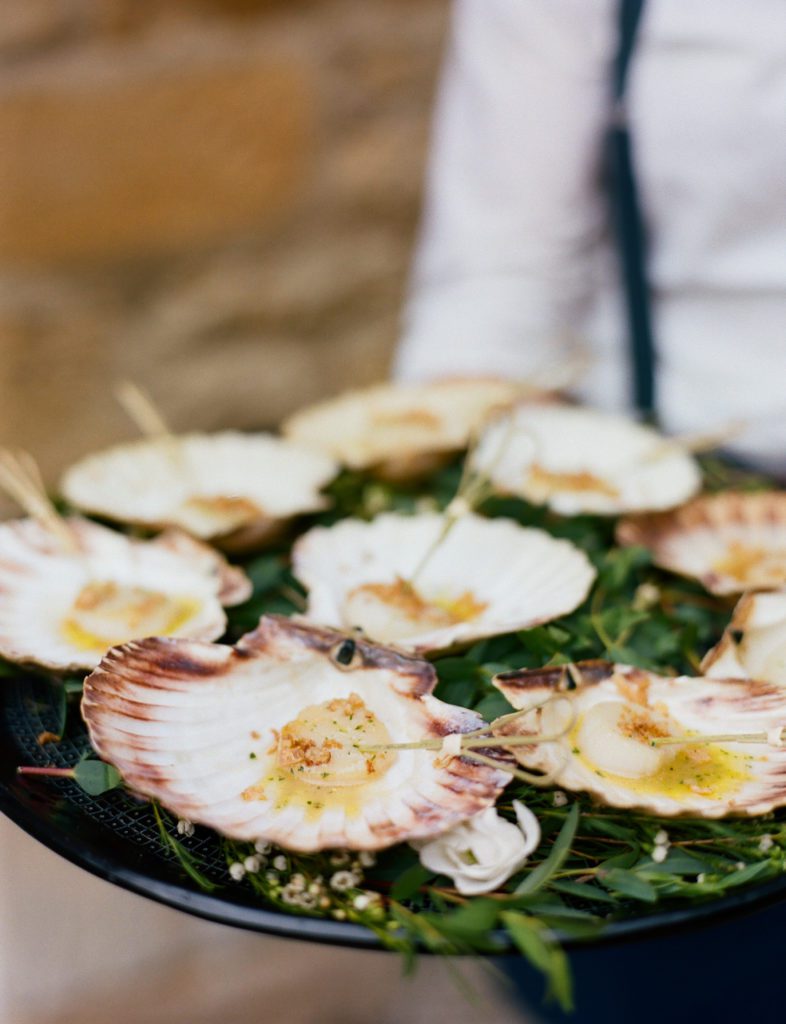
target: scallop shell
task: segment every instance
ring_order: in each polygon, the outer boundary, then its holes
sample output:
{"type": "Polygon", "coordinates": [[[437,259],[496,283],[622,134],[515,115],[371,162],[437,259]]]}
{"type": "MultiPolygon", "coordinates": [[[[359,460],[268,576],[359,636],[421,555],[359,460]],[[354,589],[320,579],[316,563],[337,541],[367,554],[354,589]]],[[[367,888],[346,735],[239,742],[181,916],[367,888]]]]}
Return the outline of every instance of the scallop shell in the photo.
{"type": "Polygon", "coordinates": [[[489,519],[469,513],[459,519],[417,576],[414,589],[406,584],[443,530],[446,519],[438,514],[402,515],[386,513],[369,522],[347,519],[331,527],[314,527],[297,541],[293,549],[293,572],[310,592],[306,617],[311,621],[346,629],[358,627],[380,642],[393,642],[402,649],[420,653],[444,650],[490,636],[527,628],[571,612],[584,600],[597,574],[585,554],[568,541],[555,539],[543,531],[524,527],[509,519],[489,519]]]}
{"type": "Polygon", "coordinates": [[[87,520],[72,518],[66,520],[77,545],[74,551],[65,551],[60,541],[34,520],[26,519],[0,524],[0,655],[14,663],[38,665],[57,672],[92,669],[112,643],[161,630],[162,623],[170,622],[172,635],[209,640],[217,638],[225,631],[226,619],[222,606],[240,603],[251,594],[250,582],[241,570],[230,566],[216,551],[177,531],[169,531],[150,541],[135,540],[87,520]],[[115,633],[103,643],[88,631],[98,615],[99,628],[115,633]],[[136,616],[140,632],[135,634],[126,615],[136,616]],[[121,608],[111,606],[118,600],[121,608]]]}
{"type": "Polygon", "coordinates": [[[708,591],[719,595],[740,593],[750,589],[771,589],[786,585],[786,492],[745,493],[725,492],[712,496],[703,496],[672,512],[626,519],[618,525],[617,540],[622,545],[642,545],[651,549],[655,563],[680,575],[697,578],[708,591]]]}
{"type": "Polygon", "coordinates": [[[707,676],[717,678],[753,679],[786,688],[786,592],[772,592],[745,595],[735,608],[730,624],[720,642],[706,654],[701,667],[707,676]]]}
{"type": "Polygon", "coordinates": [[[670,446],[667,440],[653,430],[626,419],[586,408],[553,403],[519,405],[511,414],[496,419],[483,434],[472,464],[486,472],[498,491],[517,495],[535,504],[546,505],[562,515],[590,514],[614,515],[629,511],[662,510],[681,504],[697,492],[702,482],[696,462],[683,452],[670,446]]]}
{"type": "Polygon", "coordinates": [[[410,479],[432,472],[452,454],[466,448],[472,435],[495,410],[511,405],[521,392],[514,383],[491,379],[445,381],[416,385],[386,384],[348,392],[298,412],[283,424],[283,433],[290,438],[326,452],[353,470],[374,467],[379,475],[392,480],[410,479]]]}
{"type": "Polygon", "coordinates": [[[496,676],[495,685],[516,709],[530,708],[559,694],[560,698],[501,727],[502,735],[564,732],[556,741],[511,748],[520,762],[530,768],[554,774],[555,783],[565,789],[589,792],[604,804],[666,816],[690,815],[711,818],[733,815],[761,815],[786,804],[786,747],[764,743],[720,742],[653,748],[650,741],[655,736],[702,736],[756,733],[777,735],[786,722],[786,695],[782,689],[759,682],[685,677],[667,678],[630,666],[596,662],[579,663],[572,672],[564,667],[516,671],[496,676]]]}
{"type": "Polygon", "coordinates": [[[334,478],[339,468],[330,457],[268,434],[249,434],[229,431],[212,434],[194,434],[123,444],[83,458],[68,470],[62,479],[62,493],[77,508],[121,522],[155,528],[174,525],[201,539],[220,538],[222,546],[238,551],[259,545],[273,538],[284,522],[297,514],[323,509],[327,503],[319,490],[334,478]]]}
{"type": "Polygon", "coordinates": [[[113,649],[86,681],[82,707],[93,747],[103,759],[115,765],[131,788],[160,802],[175,814],[239,840],[266,840],[292,850],[308,852],[326,848],[379,849],[401,841],[435,836],[493,803],[511,774],[458,756],[420,749],[388,752],[381,767],[366,763],[370,752],[356,752],[356,737],[383,728],[392,743],[408,743],[476,729],[484,724],[476,713],[443,703],[431,695],[437,677],[430,664],[326,630],[267,615],[257,629],[232,646],[152,638],[113,649]],[[300,748],[292,747],[293,724],[324,709],[330,714],[330,735],[311,730],[299,735],[300,748]],[[353,759],[362,758],[362,770],[356,775],[353,759]]]}

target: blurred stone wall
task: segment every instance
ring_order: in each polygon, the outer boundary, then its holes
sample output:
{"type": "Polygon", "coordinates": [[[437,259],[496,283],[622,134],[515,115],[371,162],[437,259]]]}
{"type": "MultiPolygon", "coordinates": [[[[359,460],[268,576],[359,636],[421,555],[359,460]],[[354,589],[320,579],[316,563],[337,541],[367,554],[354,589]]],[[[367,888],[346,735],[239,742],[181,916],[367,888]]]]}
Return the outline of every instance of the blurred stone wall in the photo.
{"type": "Polygon", "coordinates": [[[129,376],[150,390],[175,429],[271,425],[292,408],[343,387],[377,380],[387,373],[417,220],[431,105],[450,0],[3,0],[0,16],[0,443],[21,445],[36,453],[50,480],[77,454],[135,434],[111,396],[114,381],[129,376]]]}

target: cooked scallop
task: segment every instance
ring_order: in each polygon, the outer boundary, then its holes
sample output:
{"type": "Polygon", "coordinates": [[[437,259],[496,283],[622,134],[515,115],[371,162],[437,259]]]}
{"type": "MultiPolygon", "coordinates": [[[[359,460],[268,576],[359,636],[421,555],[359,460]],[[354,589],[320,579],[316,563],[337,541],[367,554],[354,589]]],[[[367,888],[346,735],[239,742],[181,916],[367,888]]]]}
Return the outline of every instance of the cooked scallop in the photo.
{"type": "Polygon", "coordinates": [[[681,508],[668,513],[630,518],[619,523],[617,534],[619,543],[643,545],[651,550],[656,564],[681,575],[696,578],[711,592],[720,595],[740,593],[747,590],[763,590],[786,586],[786,492],[741,493],[724,492],[716,495],[700,497],[681,508]]]}
{"type": "Polygon", "coordinates": [[[786,591],[765,593],[754,593],[744,596],[736,606],[730,624],[721,640],[705,657],[701,669],[710,677],[753,679],[783,687],[786,695],[786,591]]]}
{"type": "Polygon", "coordinates": [[[230,567],[216,551],[177,531],[169,531],[150,541],[135,540],[87,520],[72,518],[65,521],[74,543],[66,549],[61,539],[30,518],[0,524],[0,656],[15,663],[37,665],[56,672],[90,670],[111,646],[155,634],[212,640],[224,633],[227,620],[222,607],[240,603],[251,594],[251,584],[241,569],[230,567]]]}
{"type": "Polygon", "coordinates": [[[659,510],[674,507],[694,496],[702,482],[694,459],[654,430],[621,417],[586,408],[555,403],[531,404],[519,405],[512,413],[497,418],[485,431],[473,460],[474,467],[485,472],[498,491],[519,496],[537,505],[546,505],[562,515],[590,514],[614,515],[629,511],[659,510]]]}
{"type": "Polygon", "coordinates": [[[782,727],[786,726],[786,692],[773,685],[758,682],[708,678],[664,677],[630,666],[587,661],[571,667],[524,670],[497,675],[494,683],[515,709],[535,709],[499,727],[501,735],[556,737],[547,742],[510,747],[518,760],[528,768],[553,774],[555,784],[573,791],[587,791],[604,804],[666,816],[689,815],[712,818],[730,815],[761,815],[786,804],[786,745],[781,746],[782,727]],[[731,736],[746,736],[746,741],[731,740],[731,736]]]}
{"type": "Polygon", "coordinates": [[[494,411],[511,405],[520,394],[520,387],[512,382],[492,379],[453,380],[417,385],[385,384],[348,392],[298,412],[283,424],[285,436],[325,452],[351,469],[372,469],[388,479],[403,480],[418,477],[434,470],[453,454],[466,448],[472,435],[494,411]]]}
{"type": "Polygon", "coordinates": [[[174,525],[201,539],[218,541],[234,551],[256,546],[275,536],[285,522],[298,514],[316,511],[328,505],[320,490],[334,478],[339,467],[329,456],[271,435],[228,431],[212,434],[191,434],[123,444],[83,458],[67,471],[62,481],[62,493],[76,508],[121,522],[157,528],[174,525]]]}
{"type": "Polygon", "coordinates": [[[131,789],[158,800],[174,814],[211,827],[233,839],[270,841],[293,851],[314,851],[326,848],[377,849],[408,840],[436,836],[493,803],[511,774],[438,749],[395,749],[397,744],[409,744],[475,730],[484,724],[476,713],[441,702],[432,696],[437,674],[428,663],[330,631],[275,616],[265,616],[257,629],[232,646],[153,638],[113,649],[86,681],[82,708],[94,749],[117,768],[131,789]]]}
{"type": "Polygon", "coordinates": [[[586,598],[596,572],[584,553],[568,541],[554,539],[543,531],[523,527],[509,519],[488,519],[471,513],[461,517],[440,543],[446,521],[440,514],[384,514],[370,522],[348,519],[330,527],[317,527],[304,534],[293,547],[293,572],[308,590],[307,619],[343,629],[357,628],[373,639],[416,652],[440,651],[485,637],[527,628],[571,612],[586,598]]]}

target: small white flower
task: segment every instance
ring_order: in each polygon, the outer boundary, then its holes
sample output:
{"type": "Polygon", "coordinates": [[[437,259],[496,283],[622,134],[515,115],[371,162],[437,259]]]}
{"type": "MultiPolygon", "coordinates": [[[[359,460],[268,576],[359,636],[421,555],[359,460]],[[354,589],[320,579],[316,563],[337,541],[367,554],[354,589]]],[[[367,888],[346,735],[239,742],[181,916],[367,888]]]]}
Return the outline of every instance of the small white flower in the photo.
{"type": "Polygon", "coordinates": [[[246,873],[246,870],[244,866],[241,862],[233,862],[228,869],[230,877],[237,882],[241,881],[244,877],[246,873]]]}
{"type": "Polygon", "coordinates": [[[288,866],[287,858],[282,855],[278,855],[273,859],[272,864],[273,868],[277,871],[285,871],[288,866]]]}
{"type": "Polygon", "coordinates": [[[194,835],[195,829],[193,823],[186,819],[179,819],[177,822],[177,831],[179,835],[190,837],[194,835]]]}
{"type": "Polygon", "coordinates": [[[668,855],[668,847],[665,845],[656,845],[651,854],[652,861],[656,863],[663,863],[666,859],[668,855]]]}
{"type": "Polygon", "coordinates": [[[290,877],[288,885],[295,890],[301,892],[305,891],[306,887],[306,877],[299,873],[295,873],[290,877]]]}
{"type": "Polygon", "coordinates": [[[374,866],[377,859],[375,853],[371,851],[359,851],[357,858],[360,865],[365,868],[374,866]]]}
{"type": "Polygon", "coordinates": [[[670,841],[669,840],[669,835],[667,831],[661,828],[656,834],[654,838],[654,842],[656,846],[668,846],[670,841]]]}
{"type": "Polygon", "coordinates": [[[541,832],[536,816],[520,801],[512,801],[518,823],[514,824],[499,816],[493,807],[488,808],[435,839],[411,844],[419,851],[421,863],[428,869],[452,878],[456,889],[464,895],[475,895],[493,891],[523,866],[529,856],[540,844],[541,832]]]}
{"type": "Polygon", "coordinates": [[[329,859],[329,863],[334,867],[342,867],[348,865],[351,859],[349,852],[345,850],[339,850],[332,853],[329,859]]]}
{"type": "Polygon", "coordinates": [[[298,904],[304,909],[316,909],[318,902],[318,898],[314,895],[308,892],[303,892],[299,894],[298,904]]]}
{"type": "Polygon", "coordinates": [[[745,862],[739,861],[737,862],[736,862],[735,866],[737,870],[743,870],[746,866],[745,862]]]}
{"type": "Polygon", "coordinates": [[[357,910],[362,911],[367,909],[372,904],[372,900],[368,893],[361,893],[356,896],[353,901],[353,907],[357,910]]]}
{"type": "Polygon", "coordinates": [[[702,872],[697,875],[697,879],[696,880],[698,884],[702,884],[705,882],[706,878],[706,874],[702,872]]]}
{"type": "Polygon", "coordinates": [[[345,870],[334,872],[330,879],[330,887],[337,891],[344,891],[357,885],[360,880],[356,872],[345,870]]]}
{"type": "Polygon", "coordinates": [[[633,611],[646,611],[658,604],[661,597],[660,589],[654,584],[645,582],[639,585],[635,592],[632,604],[633,611]]]}
{"type": "Polygon", "coordinates": [[[271,843],[260,840],[255,843],[255,849],[258,854],[262,855],[266,855],[270,853],[272,848],[271,843]]]}
{"type": "Polygon", "coordinates": [[[257,855],[250,855],[243,860],[243,865],[247,873],[253,874],[257,873],[262,865],[262,858],[257,855]]]}
{"type": "Polygon", "coordinates": [[[772,836],[768,834],[765,834],[761,836],[759,843],[759,850],[762,852],[766,852],[770,850],[774,844],[772,836]]]}
{"type": "Polygon", "coordinates": [[[568,797],[565,792],[558,790],[553,793],[553,806],[559,808],[566,806],[568,802],[568,797]]]}

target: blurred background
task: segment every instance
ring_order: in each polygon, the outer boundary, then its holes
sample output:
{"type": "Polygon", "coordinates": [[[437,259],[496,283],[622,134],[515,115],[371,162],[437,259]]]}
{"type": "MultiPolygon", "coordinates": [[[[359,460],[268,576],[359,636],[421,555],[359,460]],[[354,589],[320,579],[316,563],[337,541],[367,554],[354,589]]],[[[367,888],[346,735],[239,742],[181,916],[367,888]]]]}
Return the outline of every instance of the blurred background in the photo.
{"type": "MultiPolygon", "coordinates": [[[[271,426],[290,410],[328,392],[382,378],[388,369],[417,219],[431,103],[449,11],[446,0],[3,0],[0,21],[0,437],[33,452],[51,483],[75,456],[135,434],[111,394],[118,378],[131,377],[150,391],[175,429],[271,426]]],[[[439,963],[427,963],[414,982],[402,982],[396,957],[261,938],[202,922],[127,894],[66,864],[0,817],[0,1021],[4,1024],[171,1024],[425,1021],[437,1013],[462,1021],[518,1019],[487,974],[470,969],[482,1002],[472,1006],[439,963]]]]}
{"type": "Polygon", "coordinates": [[[391,355],[417,218],[431,106],[449,7],[444,0],[3,0],[0,20],[0,337],[2,345],[0,428],[5,443],[22,444],[36,454],[50,479],[71,459],[92,448],[135,434],[111,395],[113,382],[129,376],[148,389],[177,429],[272,425],[291,409],[351,383],[359,385],[385,377],[391,355]]]}

